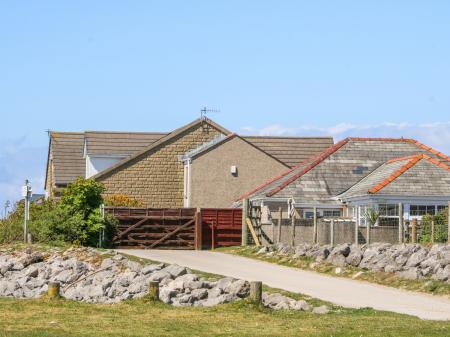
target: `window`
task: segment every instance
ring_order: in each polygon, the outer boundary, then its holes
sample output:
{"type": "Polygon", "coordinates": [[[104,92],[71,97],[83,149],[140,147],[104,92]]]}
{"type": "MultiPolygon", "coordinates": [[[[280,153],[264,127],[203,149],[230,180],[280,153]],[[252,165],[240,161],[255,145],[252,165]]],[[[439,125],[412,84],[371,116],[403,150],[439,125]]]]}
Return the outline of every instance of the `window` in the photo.
{"type": "Polygon", "coordinates": [[[326,217],[340,217],[341,215],[341,211],[339,210],[324,210],[323,212],[323,216],[326,217]]]}
{"type": "Polygon", "coordinates": [[[314,216],[314,212],[312,211],[305,211],[304,214],[304,218],[308,219],[312,219],[314,216]]]}
{"type": "Polygon", "coordinates": [[[444,205],[438,205],[437,208],[437,213],[439,213],[447,209],[448,207],[444,205]]]}
{"type": "Polygon", "coordinates": [[[393,216],[399,216],[399,209],[397,204],[380,204],[379,207],[379,215],[382,216],[386,217],[393,216]]]}
{"type": "Polygon", "coordinates": [[[413,216],[422,216],[427,214],[432,215],[436,214],[435,213],[435,206],[433,205],[410,205],[410,215],[413,216]]]}

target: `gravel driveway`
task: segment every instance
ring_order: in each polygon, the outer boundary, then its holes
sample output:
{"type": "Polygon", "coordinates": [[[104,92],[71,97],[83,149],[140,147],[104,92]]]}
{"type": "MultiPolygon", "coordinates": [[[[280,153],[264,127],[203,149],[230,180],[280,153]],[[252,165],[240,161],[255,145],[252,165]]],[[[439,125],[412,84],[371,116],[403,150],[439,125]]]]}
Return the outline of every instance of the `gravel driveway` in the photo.
{"type": "Polygon", "coordinates": [[[440,320],[450,320],[450,300],[440,297],[395,289],[360,281],[334,277],[313,272],[296,269],[228,254],[208,251],[181,251],[159,250],[123,250],[119,250],[119,252],[143,258],[170,263],[174,263],[201,271],[254,281],[258,280],[271,287],[304,294],[345,307],[354,308],[371,307],[375,309],[396,312],[416,316],[423,319],[440,320]]]}

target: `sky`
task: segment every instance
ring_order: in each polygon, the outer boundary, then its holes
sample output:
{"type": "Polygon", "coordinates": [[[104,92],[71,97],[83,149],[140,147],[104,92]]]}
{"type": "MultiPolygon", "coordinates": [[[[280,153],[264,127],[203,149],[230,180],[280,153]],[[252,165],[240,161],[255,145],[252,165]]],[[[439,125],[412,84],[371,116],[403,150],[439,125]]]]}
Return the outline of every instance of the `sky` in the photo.
{"type": "Polygon", "coordinates": [[[228,129],[241,134],[284,135],[333,135],[336,141],[347,136],[382,137],[411,137],[450,154],[450,2],[445,0],[421,1],[410,0],[324,1],[250,1],[112,1],[33,1],[1,0],[0,9],[0,207],[7,200],[18,200],[24,179],[30,179],[36,194],[43,191],[48,141],[46,130],[74,131],[93,130],[150,131],[170,131],[199,117],[199,111],[204,105],[217,111],[208,116],[228,129]]]}

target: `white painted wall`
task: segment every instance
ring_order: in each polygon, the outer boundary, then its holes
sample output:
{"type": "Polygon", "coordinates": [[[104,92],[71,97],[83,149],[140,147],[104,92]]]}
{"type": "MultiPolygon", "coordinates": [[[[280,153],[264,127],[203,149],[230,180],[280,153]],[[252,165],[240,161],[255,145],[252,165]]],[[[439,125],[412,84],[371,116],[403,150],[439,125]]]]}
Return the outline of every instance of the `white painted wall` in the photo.
{"type": "Polygon", "coordinates": [[[123,157],[100,157],[102,156],[96,157],[86,156],[86,178],[89,178],[106,169],[109,168],[121,160],[125,158],[123,157]]]}

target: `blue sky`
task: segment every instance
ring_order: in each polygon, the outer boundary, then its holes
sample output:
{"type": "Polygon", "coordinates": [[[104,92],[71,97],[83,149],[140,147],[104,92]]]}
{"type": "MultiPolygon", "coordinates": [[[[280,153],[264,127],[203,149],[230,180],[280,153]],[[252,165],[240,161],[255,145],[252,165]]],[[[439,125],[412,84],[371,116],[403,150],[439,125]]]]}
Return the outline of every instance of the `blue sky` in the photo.
{"type": "Polygon", "coordinates": [[[21,183],[27,177],[31,179],[37,191],[42,191],[48,139],[44,130],[116,130],[165,131],[173,129],[198,117],[200,107],[205,106],[221,110],[209,117],[237,133],[306,135],[331,134],[337,139],[347,136],[411,136],[448,153],[450,146],[450,1],[424,1],[166,1],[14,1],[2,0],[0,4],[0,202],[17,197],[21,183]]]}

